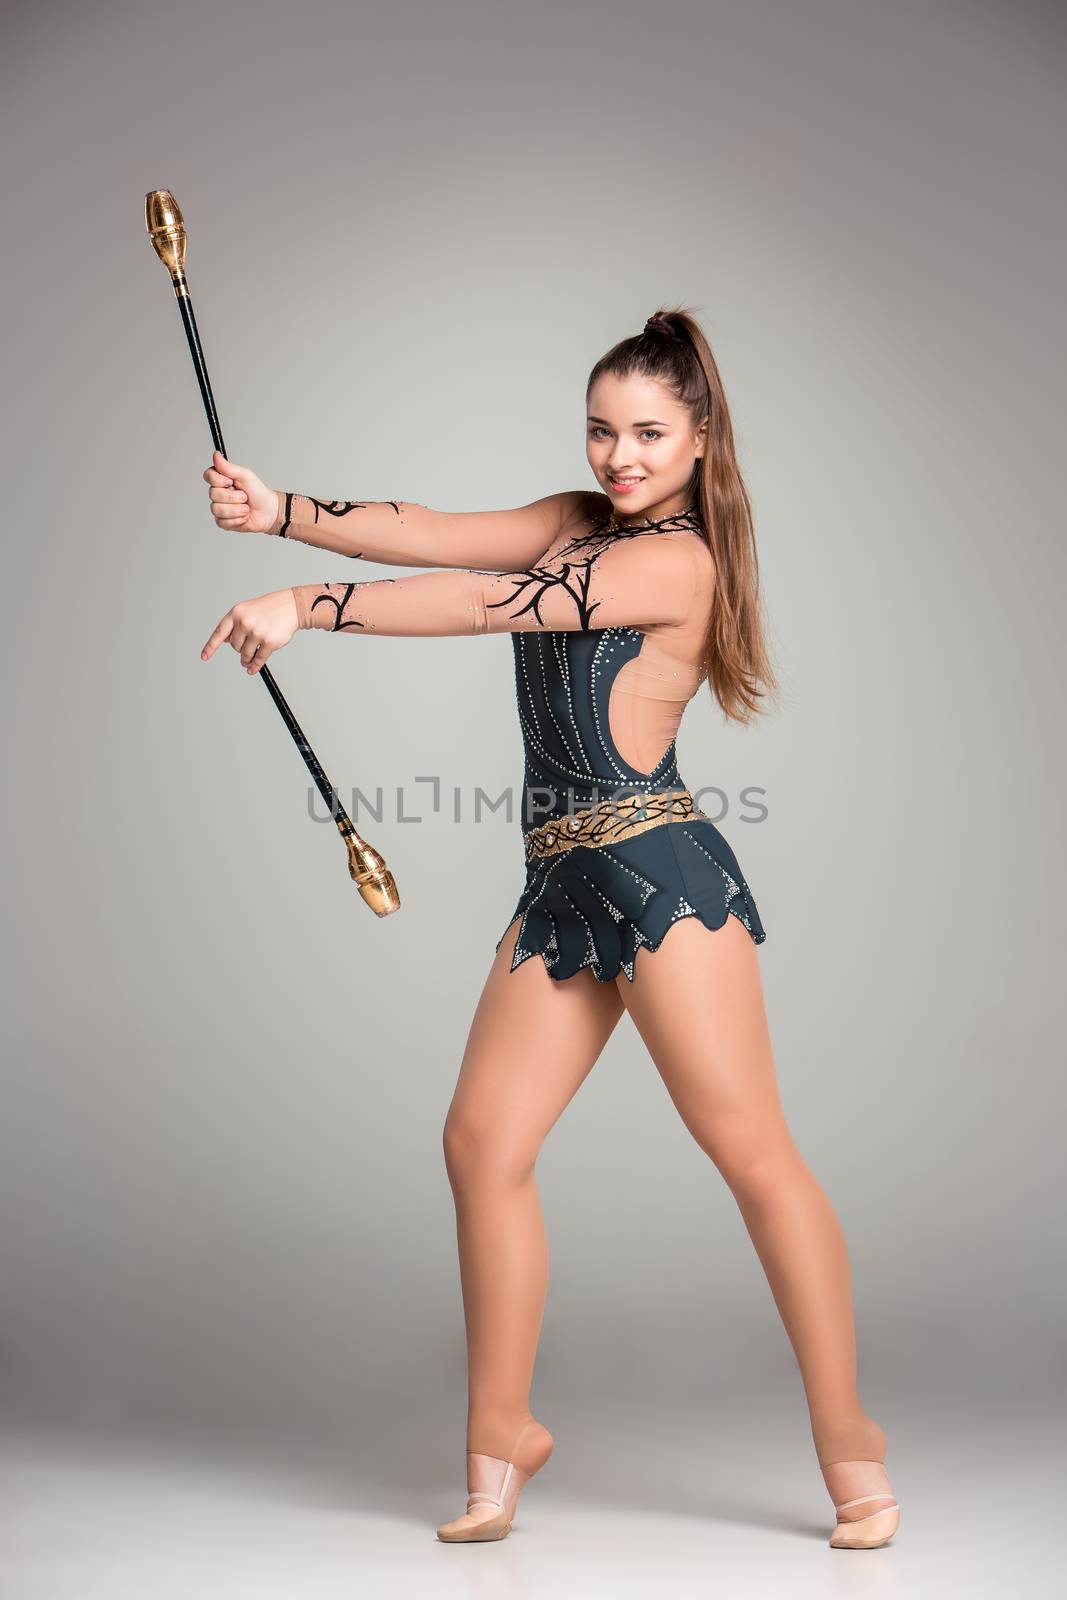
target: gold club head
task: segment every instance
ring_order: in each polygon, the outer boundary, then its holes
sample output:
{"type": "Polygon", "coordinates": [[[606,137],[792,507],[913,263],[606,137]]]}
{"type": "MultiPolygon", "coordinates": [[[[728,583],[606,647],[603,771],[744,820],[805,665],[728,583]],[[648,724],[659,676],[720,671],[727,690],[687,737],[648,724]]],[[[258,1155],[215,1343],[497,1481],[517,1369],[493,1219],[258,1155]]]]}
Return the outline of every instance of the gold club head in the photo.
{"type": "Polygon", "coordinates": [[[399,909],[400,897],[392,872],[386,868],[383,873],[358,884],[360,895],[377,916],[384,917],[399,909]]]}
{"type": "Polygon", "coordinates": [[[380,918],[400,909],[400,897],[393,875],[380,853],[357,833],[350,823],[341,829],[347,849],[350,874],[365,902],[380,918]]]}
{"type": "Polygon", "coordinates": [[[166,265],[175,283],[184,280],[185,251],[187,238],[181,210],[171,191],[165,189],[147,192],[145,205],[146,227],[154,248],[161,261],[166,265]]]}

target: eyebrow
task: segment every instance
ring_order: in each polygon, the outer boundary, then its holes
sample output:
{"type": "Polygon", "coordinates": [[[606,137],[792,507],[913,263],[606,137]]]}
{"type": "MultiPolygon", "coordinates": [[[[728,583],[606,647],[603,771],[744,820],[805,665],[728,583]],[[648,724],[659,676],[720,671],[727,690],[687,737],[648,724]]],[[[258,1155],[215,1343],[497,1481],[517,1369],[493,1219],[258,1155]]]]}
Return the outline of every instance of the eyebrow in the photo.
{"type": "MultiPolygon", "coordinates": [[[[639,421],[632,424],[632,426],[640,428],[650,426],[670,426],[670,424],[658,421],[654,419],[650,419],[645,421],[639,421]]],[[[589,414],[586,421],[600,422],[610,426],[606,419],[589,414]]]]}

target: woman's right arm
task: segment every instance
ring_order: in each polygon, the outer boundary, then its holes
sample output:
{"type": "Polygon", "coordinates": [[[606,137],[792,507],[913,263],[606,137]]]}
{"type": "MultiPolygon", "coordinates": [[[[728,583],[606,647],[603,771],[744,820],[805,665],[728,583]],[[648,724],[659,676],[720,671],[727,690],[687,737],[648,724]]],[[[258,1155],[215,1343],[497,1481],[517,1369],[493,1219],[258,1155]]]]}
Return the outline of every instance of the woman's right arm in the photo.
{"type": "Polygon", "coordinates": [[[229,461],[217,451],[203,477],[209,483],[212,514],[223,530],[260,532],[293,539],[343,556],[402,566],[471,568],[506,572],[535,565],[558,537],[577,491],[554,493],[517,508],[499,511],[445,512],[407,501],[363,502],[322,500],[299,493],[270,489],[249,469],[229,461]]]}

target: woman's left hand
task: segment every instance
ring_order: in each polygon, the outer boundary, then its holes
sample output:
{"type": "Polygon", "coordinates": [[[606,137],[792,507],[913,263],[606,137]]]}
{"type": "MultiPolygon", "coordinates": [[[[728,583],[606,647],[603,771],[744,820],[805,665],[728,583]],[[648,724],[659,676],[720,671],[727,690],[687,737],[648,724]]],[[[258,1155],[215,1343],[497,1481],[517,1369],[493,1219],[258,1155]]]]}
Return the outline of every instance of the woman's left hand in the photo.
{"type": "Polygon", "coordinates": [[[239,602],[220,621],[201,652],[201,660],[209,660],[220,645],[227,642],[240,653],[241,661],[250,675],[257,673],[266,663],[272,653],[287,644],[299,627],[296,603],[291,587],[239,602]]]}

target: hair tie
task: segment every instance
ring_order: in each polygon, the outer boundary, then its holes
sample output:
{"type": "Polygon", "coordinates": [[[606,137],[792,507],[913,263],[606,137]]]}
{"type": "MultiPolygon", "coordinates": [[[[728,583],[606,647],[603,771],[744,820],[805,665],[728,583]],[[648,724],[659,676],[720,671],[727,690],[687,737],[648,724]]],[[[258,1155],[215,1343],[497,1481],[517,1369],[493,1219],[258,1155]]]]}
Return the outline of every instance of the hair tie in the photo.
{"type": "Polygon", "coordinates": [[[660,334],[677,340],[681,338],[664,316],[657,314],[646,320],[643,331],[644,334],[660,334]]]}

